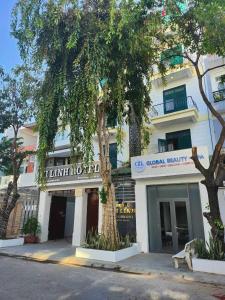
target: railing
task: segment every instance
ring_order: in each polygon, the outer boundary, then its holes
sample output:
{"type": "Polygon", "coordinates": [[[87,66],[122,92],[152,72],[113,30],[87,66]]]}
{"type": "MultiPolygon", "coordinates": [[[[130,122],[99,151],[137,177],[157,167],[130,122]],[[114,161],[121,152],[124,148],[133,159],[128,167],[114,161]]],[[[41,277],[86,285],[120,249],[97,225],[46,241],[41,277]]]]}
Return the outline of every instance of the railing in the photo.
{"type": "Polygon", "coordinates": [[[213,92],[214,102],[218,102],[223,101],[225,100],[225,89],[224,89],[217,91],[213,92]]]}
{"type": "Polygon", "coordinates": [[[178,111],[179,111],[192,108],[198,109],[196,102],[193,100],[192,96],[188,96],[186,99],[180,100],[173,99],[169,100],[167,100],[163,103],[158,104],[153,106],[151,109],[150,113],[150,117],[155,117],[164,115],[178,111]]]}

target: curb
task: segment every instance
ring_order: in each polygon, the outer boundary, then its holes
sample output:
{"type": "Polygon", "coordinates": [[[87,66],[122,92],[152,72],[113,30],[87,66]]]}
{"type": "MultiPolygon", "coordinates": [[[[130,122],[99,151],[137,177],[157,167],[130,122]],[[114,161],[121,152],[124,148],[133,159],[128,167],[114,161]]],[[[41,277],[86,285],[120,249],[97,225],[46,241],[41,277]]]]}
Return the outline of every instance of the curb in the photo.
{"type": "Polygon", "coordinates": [[[115,272],[134,275],[152,276],[155,275],[161,276],[168,279],[168,275],[171,279],[178,280],[184,280],[188,282],[197,282],[203,284],[207,284],[215,286],[225,286],[225,276],[221,277],[223,275],[216,275],[197,272],[194,276],[191,272],[189,274],[183,273],[179,274],[175,272],[165,271],[161,271],[154,269],[148,271],[142,270],[144,269],[132,268],[118,265],[106,264],[97,262],[83,263],[71,263],[61,262],[57,260],[47,259],[42,259],[20,255],[14,254],[4,253],[0,253],[0,256],[4,257],[8,257],[21,260],[35,262],[45,264],[51,264],[67,266],[73,267],[77,267],[90,268],[98,270],[115,272]],[[216,277],[212,279],[202,278],[202,277],[211,275],[216,277]]]}

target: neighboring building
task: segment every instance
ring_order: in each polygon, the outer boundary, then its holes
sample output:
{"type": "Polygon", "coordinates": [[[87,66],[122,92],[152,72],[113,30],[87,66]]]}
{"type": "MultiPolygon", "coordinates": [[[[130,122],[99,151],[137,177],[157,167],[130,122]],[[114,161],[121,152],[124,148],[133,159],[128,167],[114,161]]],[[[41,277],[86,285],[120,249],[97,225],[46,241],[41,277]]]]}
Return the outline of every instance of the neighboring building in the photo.
{"type": "MultiPolygon", "coordinates": [[[[203,216],[203,212],[207,210],[208,202],[206,189],[200,182],[203,178],[194,165],[191,159],[191,147],[197,146],[199,157],[202,163],[207,166],[215,144],[217,134],[215,122],[201,98],[195,73],[191,65],[186,61],[181,67],[182,59],[178,57],[170,63],[175,67],[166,76],[167,85],[165,86],[160,76],[156,71],[152,80],[152,89],[151,93],[152,107],[150,114],[151,125],[150,123],[151,138],[150,143],[143,156],[132,158],[132,179],[129,172],[113,176],[116,190],[118,221],[120,231],[123,235],[128,232],[135,236],[143,252],[162,251],[170,252],[178,251],[188,241],[196,237],[208,239],[210,229],[206,220],[203,216]],[[135,209],[136,211],[136,225],[135,222],[135,209]]],[[[81,161],[74,169],[70,162],[69,131],[57,135],[55,142],[55,151],[49,154],[49,158],[46,164],[47,187],[45,191],[41,191],[40,195],[38,219],[41,224],[41,243],[50,239],[55,240],[65,238],[77,246],[84,242],[88,230],[92,229],[101,231],[102,217],[102,206],[98,197],[98,191],[102,186],[99,171],[97,137],[93,136],[94,154],[94,161],[92,165],[84,166],[81,161]]],[[[128,139],[128,128],[124,126],[124,145],[122,153],[117,152],[115,130],[111,129],[110,148],[110,157],[113,168],[118,168],[129,160],[128,139]]],[[[37,189],[35,177],[37,163],[34,162],[33,169],[25,162],[23,169],[26,173],[21,174],[20,185],[28,188],[37,189]],[[32,169],[32,173],[27,174],[26,171],[32,169]]],[[[212,95],[218,88],[209,77],[205,83],[206,89],[213,101],[212,95]]],[[[28,135],[25,139],[26,146],[34,144],[32,138],[28,135]]],[[[208,63],[214,63],[215,57],[210,57],[208,63]]],[[[21,131],[28,134],[29,128],[25,128],[21,131]]],[[[202,60],[202,67],[207,62],[202,60]]],[[[36,134],[32,133],[36,139],[36,134]]]]}
{"type": "Polygon", "coordinates": [[[153,103],[151,114],[151,141],[145,156],[138,157],[132,159],[132,178],[136,180],[136,206],[137,240],[141,245],[142,251],[177,251],[184,247],[185,243],[194,238],[208,238],[209,227],[206,219],[202,217],[202,213],[207,209],[207,195],[205,187],[200,183],[202,176],[195,168],[193,162],[190,158],[191,154],[191,148],[196,145],[199,149],[199,156],[206,167],[209,162],[209,156],[212,152],[212,139],[210,133],[210,121],[206,105],[202,101],[195,72],[189,62],[184,62],[180,56],[170,62],[174,68],[167,73],[165,86],[160,75],[155,73],[152,82],[151,98],[153,103]]]}
{"type": "MultiPolygon", "coordinates": [[[[29,155],[24,161],[22,165],[20,170],[21,174],[18,181],[18,189],[19,187],[20,198],[15,208],[12,212],[10,216],[7,232],[7,236],[14,236],[20,234],[24,224],[29,216],[38,216],[39,190],[36,181],[36,169],[37,165],[36,162],[35,155],[29,155]]],[[[19,138],[22,138],[23,144],[23,149],[28,151],[35,151],[37,147],[38,134],[33,131],[34,127],[34,123],[23,127],[19,131],[19,138]]],[[[1,204],[2,198],[9,182],[12,180],[12,176],[5,176],[1,173],[0,182],[0,206],[1,204]]],[[[5,136],[12,137],[12,132],[10,128],[5,132],[5,136]]]]}

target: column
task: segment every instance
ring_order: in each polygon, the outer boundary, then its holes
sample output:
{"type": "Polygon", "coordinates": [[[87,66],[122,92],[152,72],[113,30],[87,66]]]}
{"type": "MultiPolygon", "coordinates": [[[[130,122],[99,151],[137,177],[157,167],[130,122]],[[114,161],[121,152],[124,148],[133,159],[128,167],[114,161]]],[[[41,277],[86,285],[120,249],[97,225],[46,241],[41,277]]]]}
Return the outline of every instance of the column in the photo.
{"type": "Polygon", "coordinates": [[[49,220],[50,214],[51,198],[51,194],[50,196],[48,192],[44,192],[42,191],[40,192],[39,207],[38,216],[38,220],[41,226],[40,242],[44,242],[48,241],[48,234],[49,220]]]}
{"type": "Polygon", "coordinates": [[[218,196],[219,203],[221,218],[223,223],[225,226],[225,187],[221,187],[220,189],[219,187],[218,196]]]}
{"type": "Polygon", "coordinates": [[[87,193],[86,193],[84,188],[80,188],[75,190],[75,209],[74,222],[74,226],[72,244],[74,246],[80,246],[85,241],[86,235],[86,227],[87,207],[87,193]]]}
{"type": "Polygon", "coordinates": [[[137,241],[142,252],[149,252],[148,233],[147,204],[146,185],[136,181],[135,189],[135,193],[136,213],[136,223],[137,241]]]}
{"type": "MultiPolygon", "coordinates": [[[[207,212],[209,211],[209,207],[208,196],[206,188],[203,184],[199,183],[200,197],[201,199],[202,213],[207,212]]],[[[202,216],[203,220],[204,232],[205,237],[205,241],[207,242],[209,241],[210,231],[211,233],[211,228],[207,220],[204,216],[202,216]]]]}

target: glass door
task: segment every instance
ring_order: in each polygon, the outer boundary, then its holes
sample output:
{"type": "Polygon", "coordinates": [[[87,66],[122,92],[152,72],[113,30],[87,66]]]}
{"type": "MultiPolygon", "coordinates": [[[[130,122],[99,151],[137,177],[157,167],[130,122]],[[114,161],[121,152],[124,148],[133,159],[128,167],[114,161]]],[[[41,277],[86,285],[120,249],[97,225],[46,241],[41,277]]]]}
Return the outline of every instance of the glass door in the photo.
{"type": "Polygon", "coordinates": [[[186,201],[174,201],[173,204],[175,212],[175,220],[176,224],[175,225],[176,233],[175,250],[179,250],[177,251],[184,249],[185,244],[191,240],[190,235],[190,226],[188,220],[188,216],[187,212],[186,201]]]}
{"type": "Polygon", "coordinates": [[[162,250],[166,252],[171,252],[173,249],[173,241],[172,222],[171,209],[171,205],[170,201],[164,201],[160,202],[160,215],[161,235],[161,240],[162,250]]]}
{"type": "Polygon", "coordinates": [[[160,220],[161,245],[162,252],[177,252],[183,249],[186,243],[191,240],[190,231],[191,233],[191,223],[189,209],[187,209],[187,201],[184,199],[166,199],[162,200],[159,200],[160,220]]]}

